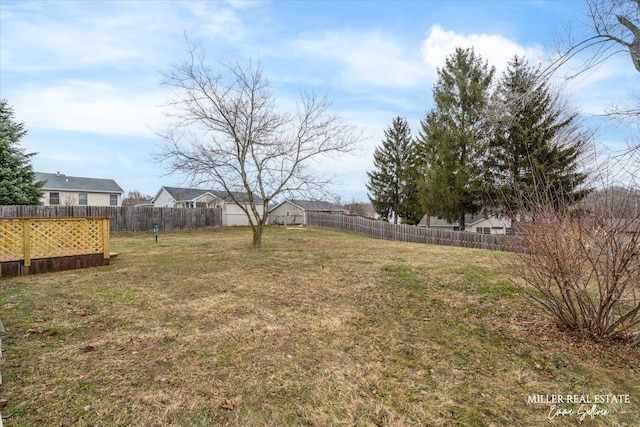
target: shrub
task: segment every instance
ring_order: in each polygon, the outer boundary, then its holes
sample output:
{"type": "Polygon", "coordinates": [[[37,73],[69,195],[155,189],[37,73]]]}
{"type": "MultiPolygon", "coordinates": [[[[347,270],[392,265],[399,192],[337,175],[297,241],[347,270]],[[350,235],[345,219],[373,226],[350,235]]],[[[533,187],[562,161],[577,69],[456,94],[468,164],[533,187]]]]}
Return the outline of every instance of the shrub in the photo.
{"type": "Polygon", "coordinates": [[[562,326],[586,336],[602,341],[624,340],[632,345],[640,345],[640,197],[638,192],[620,188],[609,187],[603,190],[595,191],[580,203],[573,206],[555,206],[548,197],[537,197],[537,201],[529,211],[520,214],[517,229],[522,245],[526,250],[519,253],[517,275],[534,301],[562,326]]]}

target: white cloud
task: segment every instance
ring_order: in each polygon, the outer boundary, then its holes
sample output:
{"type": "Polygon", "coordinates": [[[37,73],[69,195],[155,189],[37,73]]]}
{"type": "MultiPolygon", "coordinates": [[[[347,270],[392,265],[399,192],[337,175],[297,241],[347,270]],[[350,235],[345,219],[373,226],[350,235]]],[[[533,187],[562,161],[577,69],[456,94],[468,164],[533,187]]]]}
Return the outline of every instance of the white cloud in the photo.
{"type": "Polygon", "coordinates": [[[524,56],[533,66],[542,61],[543,55],[543,49],[539,46],[535,45],[527,47],[521,45],[498,34],[459,34],[453,31],[448,31],[439,25],[433,25],[422,45],[421,55],[424,62],[430,66],[433,72],[438,68],[442,68],[445,64],[446,58],[454,52],[457,47],[465,48],[473,47],[476,54],[480,55],[484,60],[488,61],[490,66],[495,66],[498,76],[506,67],[508,62],[515,55],[524,56]]]}
{"type": "MultiPolygon", "coordinates": [[[[3,35],[1,64],[4,72],[27,72],[54,70],[80,70],[95,67],[98,73],[108,69],[124,69],[129,71],[148,66],[151,62],[163,61],[168,52],[182,53],[181,49],[184,44],[183,33],[212,40],[219,46],[240,42],[248,28],[235,6],[220,2],[134,2],[47,2],[42,8],[26,2],[2,6],[2,19],[3,35]]],[[[249,4],[242,9],[248,12],[249,4]]]]}
{"type": "Polygon", "coordinates": [[[325,67],[328,63],[343,69],[339,71],[339,79],[352,87],[368,88],[374,86],[393,88],[404,88],[418,86],[424,84],[426,74],[423,66],[416,59],[416,52],[412,52],[404,43],[393,36],[381,30],[362,32],[347,30],[327,31],[318,34],[306,34],[293,42],[289,53],[314,59],[322,62],[325,67]]]}
{"type": "Polygon", "coordinates": [[[221,7],[221,3],[211,2],[190,2],[185,5],[190,14],[197,18],[201,23],[200,28],[185,28],[185,32],[189,33],[194,30],[199,34],[210,37],[213,36],[234,42],[238,41],[244,37],[244,26],[234,7],[221,7]]]}
{"type": "Polygon", "coordinates": [[[3,48],[10,56],[2,60],[2,66],[5,71],[30,71],[83,68],[101,64],[114,64],[118,62],[142,56],[144,49],[138,36],[139,32],[132,32],[131,24],[137,17],[131,12],[120,14],[104,14],[77,10],[72,3],[51,3],[48,15],[42,10],[14,15],[9,7],[2,10],[10,16],[3,18],[4,33],[3,38],[3,48]]]}
{"type": "Polygon", "coordinates": [[[160,92],[137,93],[133,87],[128,91],[121,87],[117,88],[105,83],[92,83],[84,81],[67,81],[62,84],[49,86],[29,85],[8,95],[12,103],[20,114],[20,121],[27,123],[28,128],[91,132],[107,134],[149,136],[154,134],[148,127],[156,129],[165,121],[159,105],[165,100],[160,92]]]}

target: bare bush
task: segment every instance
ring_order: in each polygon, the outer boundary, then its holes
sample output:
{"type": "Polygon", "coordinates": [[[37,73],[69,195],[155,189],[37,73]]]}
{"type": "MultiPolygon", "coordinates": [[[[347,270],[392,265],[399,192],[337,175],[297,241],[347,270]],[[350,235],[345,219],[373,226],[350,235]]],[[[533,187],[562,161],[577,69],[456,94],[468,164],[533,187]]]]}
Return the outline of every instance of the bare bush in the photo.
{"type": "Polygon", "coordinates": [[[562,326],[588,337],[604,341],[624,340],[631,345],[640,345],[640,193],[636,190],[618,187],[608,187],[595,191],[578,205],[554,206],[550,197],[537,195],[537,199],[530,210],[520,215],[517,227],[525,251],[519,253],[517,275],[534,301],[562,326]]]}

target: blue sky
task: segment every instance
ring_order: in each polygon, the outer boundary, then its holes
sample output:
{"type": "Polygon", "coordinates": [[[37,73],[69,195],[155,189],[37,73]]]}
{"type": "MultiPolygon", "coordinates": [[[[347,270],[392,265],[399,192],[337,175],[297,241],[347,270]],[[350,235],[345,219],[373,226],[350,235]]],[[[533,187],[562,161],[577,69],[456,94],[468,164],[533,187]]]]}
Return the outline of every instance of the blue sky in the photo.
{"type": "MultiPolygon", "coordinates": [[[[218,62],[259,60],[283,108],[293,103],[301,90],[326,94],[344,120],[361,128],[366,138],[355,155],[319,162],[316,167],[337,176],[333,191],[345,201],[366,201],[366,171],[373,169],[373,152],[395,115],[406,117],[415,135],[426,112],[432,108],[432,91],[437,70],[457,46],[471,46],[501,74],[508,59],[517,53],[534,65],[555,54],[555,39],[565,37],[568,26],[582,32],[587,21],[585,0],[545,1],[229,1],[44,1],[36,2],[3,0],[0,4],[0,97],[14,107],[16,120],[25,124],[28,134],[20,143],[29,152],[38,153],[31,160],[36,171],[116,180],[125,191],[136,190],[152,196],[162,185],[179,186],[185,184],[180,176],[165,176],[166,171],[151,159],[162,143],[153,130],[162,131],[168,123],[161,106],[172,98],[169,88],[161,85],[161,73],[185,57],[185,32],[192,41],[203,44],[212,65],[218,62]]],[[[626,55],[616,55],[604,65],[561,88],[583,114],[589,126],[595,126],[599,145],[614,151],[623,149],[629,129],[618,129],[592,116],[601,114],[609,103],[626,101],[639,89],[637,75],[626,55]]]]}

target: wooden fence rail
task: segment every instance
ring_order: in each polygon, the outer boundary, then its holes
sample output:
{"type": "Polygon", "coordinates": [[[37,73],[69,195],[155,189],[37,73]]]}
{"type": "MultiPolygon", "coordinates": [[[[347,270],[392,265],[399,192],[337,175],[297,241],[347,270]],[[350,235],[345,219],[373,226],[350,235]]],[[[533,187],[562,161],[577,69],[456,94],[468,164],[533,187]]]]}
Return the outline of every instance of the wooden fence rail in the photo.
{"type": "Polygon", "coordinates": [[[379,239],[418,243],[432,244],[502,251],[509,251],[518,250],[519,246],[517,236],[492,235],[469,232],[443,230],[402,224],[392,224],[385,221],[368,219],[363,217],[340,214],[318,213],[307,213],[307,223],[311,226],[343,230],[365,235],[379,239]]]}
{"type": "Polygon", "coordinates": [[[0,206],[0,217],[51,217],[55,218],[66,217],[110,217],[110,232],[117,232],[152,231],[157,224],[160,231],[185,230],[215,227],[222,227],[222,208],[157,208],[145,207],[139,208],[130,206],[116,207],[82,206],[0,206]]]}

